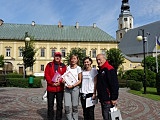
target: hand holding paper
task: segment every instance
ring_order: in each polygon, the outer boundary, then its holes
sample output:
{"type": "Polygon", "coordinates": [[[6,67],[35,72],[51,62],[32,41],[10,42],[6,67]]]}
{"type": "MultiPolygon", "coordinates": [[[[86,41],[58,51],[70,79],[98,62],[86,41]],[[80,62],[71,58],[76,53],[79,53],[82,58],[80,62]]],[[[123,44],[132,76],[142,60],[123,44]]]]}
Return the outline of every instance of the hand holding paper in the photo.
{"type": "Polygon", "coordinates": [[[73,74],[69,71],[68,71],[62,75],[62,78],[66,81],[64,82],[68,85],[73,85],[78,81],[73,74]]]}
{"type": "Polygon", "coordinates": [[[94,105],[98,103],[98,98],[96,97],[93,101],[92,97],[88,97],[90,98],[86,98],[86,108],[94,105]]]}
{"type": "Polygon", "coordinates": [[[52,79],[53,82],[59,82],[61,79],[61,74],[56,71],[56,72],[52,79]]]}

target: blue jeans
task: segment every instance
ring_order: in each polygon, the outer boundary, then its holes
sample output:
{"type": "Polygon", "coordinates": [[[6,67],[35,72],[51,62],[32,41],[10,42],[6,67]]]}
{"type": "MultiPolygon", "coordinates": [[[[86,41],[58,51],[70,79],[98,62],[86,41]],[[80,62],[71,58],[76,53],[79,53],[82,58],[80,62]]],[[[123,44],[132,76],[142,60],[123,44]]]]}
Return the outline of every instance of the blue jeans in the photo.
{"type": "Polygon", "coordinates": [[[79,86],[74,87],[76,88],[71,89],[65,88],[64,97],[65,111],[66,116],[66,120],[78,120],[78,110],[79,96],[79,86]]]}
{"type": "Polygon", "coordinates": [[[102,112],[103,120],[110,120],[111,119],[110,116],[110,112],[109,114],[110,110],[110,109],[112,106],[113,105],[109,104],[102,102],[104,103],[101,103],[102,112]]]}
{"type": "Polygon", "coordinates": [[[57,107],[56,114],[56,120],[61,120],[62,119],[62,115],[63,103],[63,96],[64,92],[63,91],[61,92],[51,92],[47,91],[47,95],[48,109],[48,120],[54,120],[54,100],[56,97],[56,106],[57,104],[56,109],[57,107]]]}

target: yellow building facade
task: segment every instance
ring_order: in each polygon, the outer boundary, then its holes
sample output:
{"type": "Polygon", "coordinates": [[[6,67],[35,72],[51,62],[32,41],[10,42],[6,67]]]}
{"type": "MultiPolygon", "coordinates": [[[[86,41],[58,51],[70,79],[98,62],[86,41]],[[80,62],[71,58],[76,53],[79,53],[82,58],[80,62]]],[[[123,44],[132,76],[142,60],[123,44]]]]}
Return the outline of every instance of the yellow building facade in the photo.
{"type": "Polygon", "coordinates": [[[72,48],[84,48],[85,50],[86,55],[91,57],[93,59],[93,63],[92,66],[95,67],[97,66],[96,59],[96,55],[100,53],[103,53],[111,48],[117,48],[118,42],[111,36],[94,25],[92,26],[82,26],[84,27],[78,26],[66,26],[48,25],[46,28],[46,25],[35,25],[33,26],[29,24],[9,24],[5,23],[1,25],[0,26],[0,30],[2,31],[0,34],[0,55],[4,55],[4,62],[6,63],[3,69],[3,73],[6,69],[6,72],[11,72],[9,71],[16,72],[22,74],[24,70],[23,63],[22,50],[25,46],[25,32],[29,32],[28,33],[29,36],[33,36],[34,38],[35,49],[37,49],[36,56],[35,54],[36,61],[32,68],[27,68],[26,70],[28,75],[33,74],[37,76],[43,76],[45,67],[47,63],[53,60],[53,56],[55,51],[60,51],[62,54],[62,60],[64,60],[66,55],[70,52],[72,48]]]}

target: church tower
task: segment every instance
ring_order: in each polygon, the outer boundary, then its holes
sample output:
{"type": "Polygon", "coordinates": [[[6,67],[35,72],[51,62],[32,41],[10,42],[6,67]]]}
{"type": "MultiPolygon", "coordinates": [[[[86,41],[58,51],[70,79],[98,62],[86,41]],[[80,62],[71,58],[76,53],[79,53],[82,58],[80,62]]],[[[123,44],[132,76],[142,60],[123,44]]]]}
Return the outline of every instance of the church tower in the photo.
{"type": "Polygon", "coordinates": [[[116,40],[120,41],[123,37],[124,35],[128,30],[133,28],[133,17],[130,12],[129,0],[122,0],[121,11],[120,15],[119,13],[118,24],[118,30],[116,32],[116,40]]]}

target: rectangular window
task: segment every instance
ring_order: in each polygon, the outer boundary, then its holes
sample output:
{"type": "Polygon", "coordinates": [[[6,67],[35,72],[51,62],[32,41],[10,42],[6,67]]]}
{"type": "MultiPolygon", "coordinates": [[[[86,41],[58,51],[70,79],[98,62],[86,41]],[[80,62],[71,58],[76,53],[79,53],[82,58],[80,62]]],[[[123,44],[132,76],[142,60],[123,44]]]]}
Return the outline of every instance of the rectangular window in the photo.
{"type": "Polygon", "coordinates": [[[124,18],[124,21],[127,21],[127,18],[124,18]]]}
{"type": "Polygon", "coordinates": [[[22,50],[23,52],[22,48],[19,48],[19,57],[22,57],[22,50]]]}
{"type": "Polygon", "coordinates": [[[45,49],[43,48],[41,48],[41,57],[45,57],[45,49]]]}
{"type": "Polygon", "coordinates": [[[120,29],[122,29],[122,24],[120,24],[120,29]]]}
{"type": "Polygon", "coordinates": [[[10,48],[7,48],[6,51],[6,56],[9,57],[10,57],[10,51],[11,53],[10,48]]]}
{"type": "Polygon", "coordinates": [[[130,28],[132,28],[132,24],[130,22],[130,28]]]}
{"type": "Polygon", "coordinates": [[[51,57],[54,57],[54,53],[57,51],[54,49],[52,49],[51,52],[51,57]]]}
{"type": "Polygon", "coordinates": [[[65,57],[66,51],[65,53],[65,49],[63,49],[61,50],[62,56],[63,57],[65,57]]]}
{"type": "Polygon", "coordinates": [[[106,52],[107,51],[103,50],[101,51],[103,55],[106,55],[106,52]]]}
{"type": "Polygon", "coordinates": [[[41,65],[41,71],[44,71],[44,65],[41,65]]]}
{"type": "Polygon", "coordinates": [[[33,71],[33,66],[31,66],[30,69],[30,71],[33,71]]]}
{"type": "Polygon", "coordinates": [[[120,33],[120,38],[122,38],[122,33],[120,33]]]}
{"type": "Polygon", "coordinates": [[[96,68],[96,65],[92,65],[93,68],[96,68]]]}
{"type": "Polygon", "coordinates": [[[129,64],[130,68],[132,68],[132,64],[129,64]]]}
{"type": "Polygon", "coordinates": [[[96,58],[96,50],[92,50],[92,58],[96,58]]]}
{"type": "Polygon", "coordinates": [[[84,53],[86,56],[86,50],[84,49],[83,48],[82,53],[84,53]]]}

